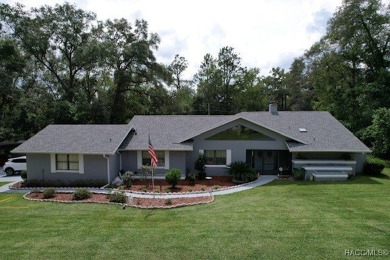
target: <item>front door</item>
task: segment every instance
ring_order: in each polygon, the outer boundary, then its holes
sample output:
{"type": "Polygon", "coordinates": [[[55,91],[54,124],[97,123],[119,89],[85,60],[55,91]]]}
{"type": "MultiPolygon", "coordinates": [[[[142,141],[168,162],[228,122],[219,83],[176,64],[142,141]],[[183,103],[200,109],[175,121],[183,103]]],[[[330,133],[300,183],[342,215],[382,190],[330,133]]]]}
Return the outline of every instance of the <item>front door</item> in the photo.
{"type": "Polygon", "coordinates": [[[277,166],[277,152],[275,151],[263,151],[263,174],[277,174],[276,168],[277,166]]]}

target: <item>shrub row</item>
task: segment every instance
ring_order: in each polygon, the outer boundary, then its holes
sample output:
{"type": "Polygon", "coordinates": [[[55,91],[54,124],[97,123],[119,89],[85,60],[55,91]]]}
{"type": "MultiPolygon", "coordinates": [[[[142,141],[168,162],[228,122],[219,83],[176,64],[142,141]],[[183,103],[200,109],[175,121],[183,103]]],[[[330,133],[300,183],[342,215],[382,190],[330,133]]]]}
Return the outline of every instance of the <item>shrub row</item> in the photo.
{"type": "MultiPolygon", "coordinates": [[[[109,194],[107,196],[110,202],[122,203],[126,203],[126,194],[123,192],[117,191],[109,194]]],[[[76,189],[72,197],[73,200],[82,200],[90,198],[92,194],[88,189],[84,189],[82,188],[80,189],[76,189]]],[[[45,199],[49,199],[54,197],[56,192],[55,188],[45,188],[43,192],[43,198],[45,199]]],[[[41,192],[37,189],[33,189],[32,193],[36,193],[41,192]]]]}
{"type": "Polygon", "coordinates": [[[376,161],[367,161],[364,166],[363,171],[366,175],[380,175],[385,166],[381,163],[376,161]]]}
{"type": "Polygon", "coordinates": [[[65,181],[60,180],[52,181],[47,180],[45,181],[33,179],[32,180],[28,180],[26,181],[27,187],[95,187],[99,188],[107,184],[107,180],[95,180],[91,179],[85,180],[65,181]]]}

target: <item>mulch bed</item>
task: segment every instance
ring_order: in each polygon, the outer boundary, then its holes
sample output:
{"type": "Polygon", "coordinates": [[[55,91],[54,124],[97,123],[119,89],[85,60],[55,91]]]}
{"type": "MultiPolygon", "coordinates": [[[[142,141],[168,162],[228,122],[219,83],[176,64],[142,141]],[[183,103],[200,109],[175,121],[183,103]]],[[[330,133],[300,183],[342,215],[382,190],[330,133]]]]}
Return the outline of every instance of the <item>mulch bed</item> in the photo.
{"type": "MultiPolygon", "coordinates": [[[[187,206],[208,203],[212,202],[215,198],[212,196],[200,196],[198,197],[192,197],[170,198],[133,198],[132,202],[129,206],[140,208],[171,208],[187,206]]],[[[72,200],[72,193],[60,193],[62,192],[55,193],[55,197],[48,199],[43,199],[43,193],[39,192],[40,193],[29,193],[25,195],[26,199],[41,201],[48,201],[68,203],[73,202],[79,202],[102,203],[110,203],[107,194],[101,194],[93,193],[91,198],[83,200],[77,200],[79,201],[72,200]]]]}
{"type": "Polygon", "coordinates": [[[132,187],[128,190],[139,192],[155,192],[166,193],[167,191],[174,192],[183,192],[198,191],[202,191],[202,187],[206,191],[213,190],[217,188],[221,189],[230,187],[238,185],[232,181],[232,177],[228,176],[216,176],[209,180],[196,180],[194,184],[190,183],[188,180],[180,180],[174,189],[164,180],[159,179],[154,181],[154,191],[152,187],[152,182],[150,179],[144,180],[137,179],[132,181],[132,187]]]}
{"type": "Polygon", "coordinates": [[[132,202],[130,206],[132,206],[142,208],[170,208],[186,206],[209,203],[213,201],[214,197],[212,196],[201,196],[197,197],[193,197],[171,198],[133,198],[132,202]]]}

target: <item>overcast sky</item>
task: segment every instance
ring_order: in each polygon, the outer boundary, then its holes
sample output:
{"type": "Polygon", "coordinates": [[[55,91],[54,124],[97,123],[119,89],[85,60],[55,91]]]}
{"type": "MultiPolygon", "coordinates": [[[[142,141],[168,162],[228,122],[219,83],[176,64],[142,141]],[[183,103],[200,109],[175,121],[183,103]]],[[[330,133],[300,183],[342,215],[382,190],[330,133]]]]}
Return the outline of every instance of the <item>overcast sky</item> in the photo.
{"type": "MultiPolygon", "coordinates": [[[[158,33],[161,39],[161,43],[156,54],[158,61],[167,64],[171,62],[176,54],[183,56],[189,61],[189,67],[184,75],[189,79],[196,73],[205,54],[209,53],[216,57],[220,48],[227,46],[232,46],[242,59],[242,65],[249,67],[259,67],[262,75],[267,75],[273,66],[288,69],[293,59],[299,56],[325,33],[327,21],[341,4],[343,0],[224,0],[199,0],[195,1],[173,0],[83,0],[79,1],[69,1],[82,9],[95,12],[99,20],[119,18],[125,18],[132,22],[136,19],[145,19],[149,24],[149,31],[158,33]]],[[[66,2],[58,0],[24,0],[16,1],[4,0],[10,4],[18,2],[28,7],[66,2]]]]}

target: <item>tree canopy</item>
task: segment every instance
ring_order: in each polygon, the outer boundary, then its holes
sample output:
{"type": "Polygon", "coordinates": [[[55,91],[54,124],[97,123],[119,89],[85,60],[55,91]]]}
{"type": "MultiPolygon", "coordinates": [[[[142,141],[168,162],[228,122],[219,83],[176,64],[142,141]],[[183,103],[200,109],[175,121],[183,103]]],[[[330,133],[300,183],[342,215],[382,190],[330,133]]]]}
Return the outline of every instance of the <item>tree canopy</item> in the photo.
{"type": "Polygon", "coordinates": [[[47,125],[54,123],[92,123],[97,124],[126,123],[136,114],[232,114],[244,111],[264,111],[270,101],[277,101],[280,110],[327,110],[372,148],[377,155],[390,156],[386,122],[390,105],[390,6],[384,6],[380,0],[344,0],[328,22],[326,34],[301,56],[294,59],[289,69],[275,67],[266,75],[261,75],[261,69],[245,67],[238,51],[230,46],[221,47],[218,53],[206,53],[197,72],[191,79],[185,77],[189,64],[188,60],[179,54],[175,55],[169,64],[160,64],[155,56],[161,40],[156,33],[150,32],[147,21],[140,19],[133,22],[123,19],[99,21],[94,13],[83,10],[74,5],[67,3],[28,9],[21,5],[0,4],[0,141],[26,139],[47,125]]]}

